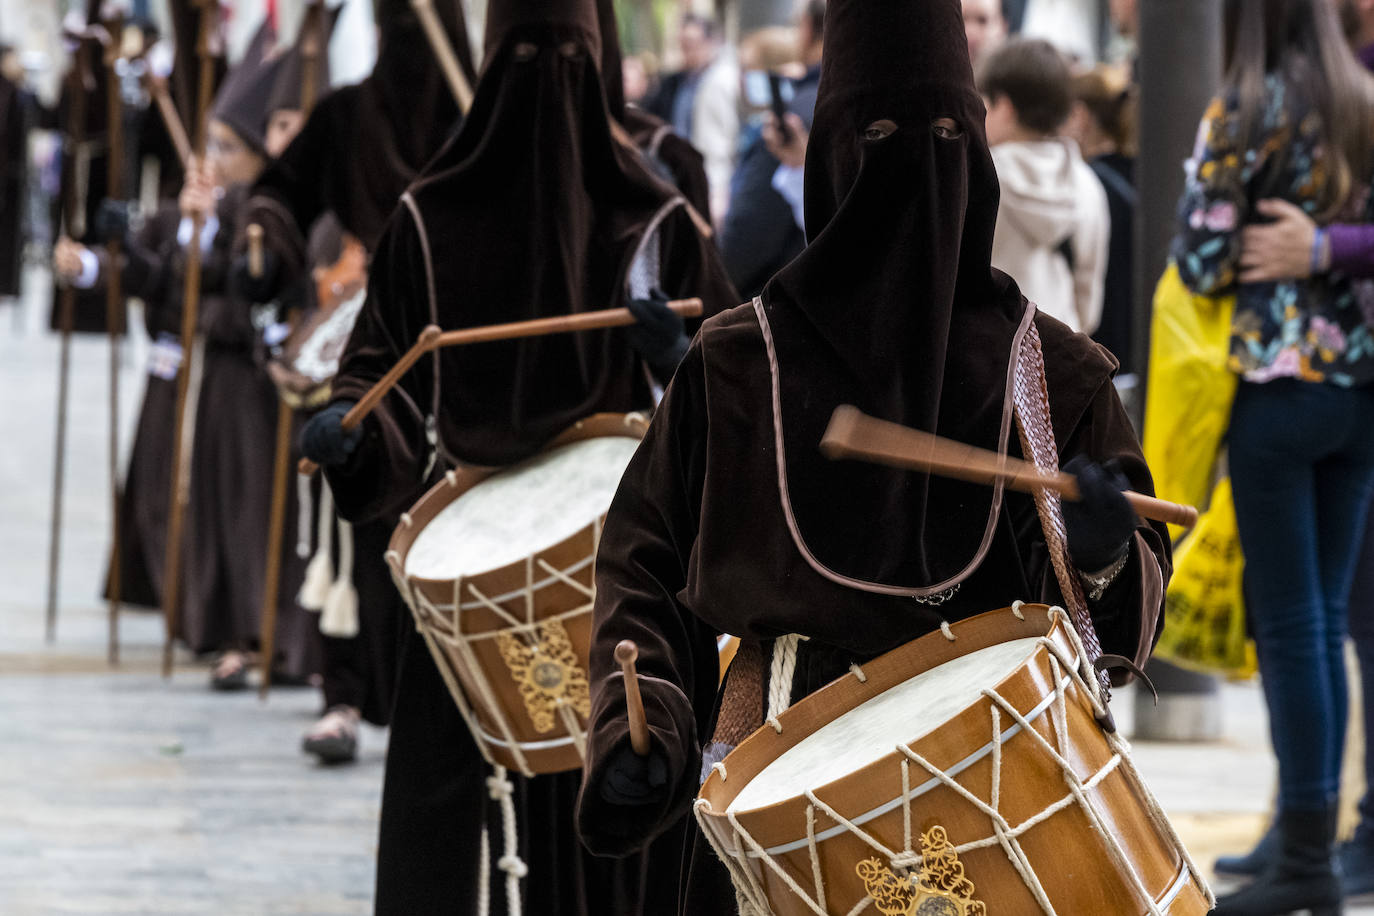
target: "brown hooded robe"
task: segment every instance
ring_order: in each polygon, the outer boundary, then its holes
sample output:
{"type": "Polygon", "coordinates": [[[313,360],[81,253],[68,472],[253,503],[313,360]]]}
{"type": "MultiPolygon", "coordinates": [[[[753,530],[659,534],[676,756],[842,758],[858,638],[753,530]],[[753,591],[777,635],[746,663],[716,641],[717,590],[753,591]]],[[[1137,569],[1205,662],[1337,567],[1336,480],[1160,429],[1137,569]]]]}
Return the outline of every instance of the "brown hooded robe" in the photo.
{"type": "MultiPolygon", "coordinates": [[[[334,390],[338,399],[356,400],[394,363],[429,322],[450,329],[622,306],[633,257],[653,225],[658,225],[659,285],[672,296],[702,296],[709,314],[733,305],[736,298],[713,249],[673,190],[652,176],[639,154],[616,139],[602,89],[595,6],[588,0],[500,0],[488,9],[487,65],[464,128],[409,191],[375,254],[368,300],[350,342],[334,390]]],[[[577,419],[602,411],[624,412],[653,406],[643,367],[622,329],[450,349],[421,361],[363,425],[364,438],[349,465],[327,471],[342,513],[353,519],[393,516],[421,495],[432,455],[426,428],[434,429],[438,471],[456,464],[505,465],[528,457],[577,419]]],[[[376,905],[378,913],[475,912],[478,885],[491,887],[492,912],[504,912],[504,880],[495,863],[506,840],[483,781],[489,772],[421,639],[411,625],[402,665],[384,788],[376,905]],[[491,873],[479,874],[477,857],[484,820],[492,851],[491,873]]],[[[520,884],[525,912],[547,914],[661,913],[676,898],[676,869],[648,881],[641,860],[597,860],[580,848],[571,817],[580,774],[576,771],[526,780],[513,775],[520,855],[530,871],[520,884]]]]}
{"type": "MultiPolygon", "coordinates": [[[[956,0],[833,0],[827,12],[827,46],[807,164],[807,220],[812,246],[768,284],[759,300],[706,321],[671,386],[612,503],[599,551],[592,665],[592,732],[577,825],[590,849],[607,855],[634,851],[686,811],[700,784],[703,746],[713,737],[717,701],[715,633],[732,632],[744,641],[725,684],[741,674],[741,658],[761,659],[764,684],[753,695],[753,723],[762,725],[772,640],[802,634],[790,695],[798,700],[859,664],[951,622],[1022,599],[1062,602],[1031,497],[921,474],[822,458],[817,445],[835,406],[851,402],[870,414],[1019,457],[1020,449],[1006,428],[1009,364],[1032,320],[1043,340],[1055,434],[1062,459],[1081,454],[1100,462],[1116,459],[1136,490],[1150,491],[1150,476],[1110,380],[1115,365],[1100,348],[1051,319],[1035,316],[1011,279],[990,269],[990,252],[998,195],[956,0]],[[667,763],[668,785],[657,804],[629,808],[606,802],[599,793],[609,764],[628,743],[624,686],[611,652],[624,637],[638,642],[641,685],[655,753],[667,763]],[[940,118],[952,118],[955,130],[934,129],[940,118]]],[[[1164,528],[1140,523],[1127,570],[1091,609],[1105,650],[1143,663],[1155,640],[1170,563],[1164,528]]],[[[682,914],[735,912],[734,894],[724,869],[698,835],[685,879],[682,914]]]]}

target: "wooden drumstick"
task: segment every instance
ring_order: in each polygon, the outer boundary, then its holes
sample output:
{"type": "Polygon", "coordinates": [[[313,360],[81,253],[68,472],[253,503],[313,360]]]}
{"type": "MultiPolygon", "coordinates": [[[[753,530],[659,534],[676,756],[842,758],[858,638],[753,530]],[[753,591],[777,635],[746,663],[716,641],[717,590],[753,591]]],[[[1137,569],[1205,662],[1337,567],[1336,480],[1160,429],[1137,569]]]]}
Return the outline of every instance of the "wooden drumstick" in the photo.
{"type": "MultiPolygon", "coordinates": [[[[346,432],[354,430],[368,416],[420,357],[433,350],[447,347],[610,328],[635,324],[637,320],[628,308],[618,308],[443,332],[435,325],[426,326],[414,344],[401,358],[363,397],[343,418],[342,427],[346,432]]],[[[668,308],[684,319],[699,317],[704,309],[700,297],[666,302],[668,308]]],[[[298,471],[309,477],[318,471],[318,465],[307,458],[300,461],[298,471]]]]}
{"type": "MultiPolygon", "coordinates": [[[[1046,489],[1060,493],[1065,498],[1076,502],[1080,497],[1077,478],[1068,473],[1044,474],[1031,462],[1002,456],[995,453],[866,415],[854,406],[844,405],[835,410],[820,446],[823,454],[832,459],[851,458],[901,468],[921,470],[976,483],[992,484],[1000,479],[1009,489],[1025,492],[1046,489]]],[[[1125,491],[1124,495],[1134,511],[1143,518],[1189,528],[1197,524],[1197,508],[1162,500],[1132,491],[1125,491]]]]}
{"type": "Polygon", "coordinates": [[[638,654],[637,646],[633,640],[624,639],[616,647],[614,653],[624,676],[629,727],[632,749],[640,756],[647,756],[650,751],[650,738],[636,671],[636,662],[638,654]]]}
{"type": "Polygon", "coordinates": [[[248,268],[250,276],[255,279],[259,279],[263,276],[264,266],[263,243],[264,232],[260,224],[254,223],[247,226],[246,233],[248,245],[248,268]]]}

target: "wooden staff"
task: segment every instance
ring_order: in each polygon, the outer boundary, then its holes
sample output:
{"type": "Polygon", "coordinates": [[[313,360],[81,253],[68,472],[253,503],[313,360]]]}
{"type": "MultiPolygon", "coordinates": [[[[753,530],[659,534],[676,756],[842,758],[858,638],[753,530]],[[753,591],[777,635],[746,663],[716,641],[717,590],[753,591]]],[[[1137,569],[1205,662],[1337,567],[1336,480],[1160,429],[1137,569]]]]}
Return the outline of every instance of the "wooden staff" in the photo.
{"type": "MultiPolygon", "coordinates": [[[[76,289],[68,283],[62,288],[59,299],[59,327],[61,333],[56,434],[51,515],[47,600],[45,619],[45,638],[48,643],[54,642],[56,634],[58,593],[60,569],[60,549],[65,471],[67,412],[69,397],[70,356],[76,289]]],[[[88,42],[82,41],[76,46],[68,88],[69,92],[62,184],[64,233],[74,233],[80,206],[77,196],[79,151],[85,140],[88,61],[88,42]]]]}
{"type": "MultiPolygon", "coordinates": [[[[1077,478],[1062,471],[1049,475],[1041,472],[1033,463],[1009,457],[865,415],[856,407],[845,405],[836,409],[821,442],[821,452],[831,459],[852,458],[900,468],[921,470],[971,482],[992,484],[1001,480],[1007,488],[1024,492],[1049,489],[1074,502],[1081,498],[1077,478]]],[[[1196,508],[1165,501],[1132,491],[1124,491],[1124,495],[1134,511],[1143,518],[1189,528],[1196,524],[1198,513],[1196,508]]]]}
{"type": "MultiPolygon", "coordinates": [[[[483,326],[442,333],[436,325],[428,325],[420,334],[416,342],[343,418],[342,427],[345,432],[355,430],[388,393],[422,356],[434,350],[455,346],[609,328],[635,324],[637,320],[627,307],[524,321],[483,326]]],[[[666,302],[668,308],[684,319],[698,317],[704,307],[699,297],[666,302]]],[[[299,465],[300,474],[313,475],[318,469],[318,464],[303,458],[299,465]]]]}
{"type": "MultiPolygon", "coordinates": [[[[265,701],[269,693],[275,653],[275,635],[280,601],[279,597],[286,508],[289,486],[291,438],[294,414],[292,407],[279,392],[274,456],[272,497],[270,513],[263,602],[259,635],[260,669],[259,698],[265,701]]],[[[300,101],[303,118],[307,119],[318,95],[317,61],[324,48],[328,14],[322,0],[311,0],[301,27],[306,30],[302,40],[303,67],[300,101]]],[[[249,273],[254,278],[261,278],[264,269],[263,228],[255,223],[247,227],[249,273]]]]}
{"type": "Polygon", "coordinates": [[[615,657],[621,667],[624,678],[631,745],[635,753],[641,756],[647,756],[650,751],[650,737],[636,670],[636,662],[638,655],[637,646],[633,640],[625,639],[619,643],[614,651],[615,657]]]}
{"type": "MultiPolygon", "coordinates": [[[[411,5],[420,20],[428,40],[461,113],[466,115],[471,106],[473,94],[431,0],[411,0],[411,5]]],[[[466,40],[466,36],[458,36],[459,40],[466,40]]]]}
{"type": "MultiPolygon", "coordinates": [[[[109,467],[112,535],[109,579],[107,655],[111,667],[119,662],[118,629],[122,583],[122,548],[119,473],[119,421],[120,327],[123,323],[124,303],[121,286],[120,258],[121,240],[117,232],[106,240],[108,268],[106,279],[106,316],[109,347],[109,396],[110,400],[109,443],[109,467]]],[[[109,26],[110,39],[105,56],[107,88],[108,149],[107,158],[107,199],[118,201],[123,198],[123,103],[117,68],[123,29],[122,20],[117,16],[109,26]]]]}
{"type": "MultiPolygon", "coordinates": [[[[162,659],[162,673],[165,678],[172,675],[173,641],[178,629],[179,597],[184,516],[189,497],[189,470],[191,447],[183,442],[197,326],[201,275],[201,236],[203,217],[197,213],[192,219],[192,227],[186,259],[181,334],[182,359],[177,378],[176,419],[174,429],[167,547],[162,599],[165,625],[165,636],[162,659]]],[[[197,52],[199,63],[196,151],[192,164],[197,169],[204,162],[214,70],[209,44],[213,18],[217,12],[217,0],[201,0],[197,52]]]]}
{"type": "Polygon", "coordinates": [[[184,167],[194,154],[190,139],[178,113],[168,90],[165,80],[147,70],[143,75],[143,81],[154,102],[177,152],[179,159],[184,167]]]}

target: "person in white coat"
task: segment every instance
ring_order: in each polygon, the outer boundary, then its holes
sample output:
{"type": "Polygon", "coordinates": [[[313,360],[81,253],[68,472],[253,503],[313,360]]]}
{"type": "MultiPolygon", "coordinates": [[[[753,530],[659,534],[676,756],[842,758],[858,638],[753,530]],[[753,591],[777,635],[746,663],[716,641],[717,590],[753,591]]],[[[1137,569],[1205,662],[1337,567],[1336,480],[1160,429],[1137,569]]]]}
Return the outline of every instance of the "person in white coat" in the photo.
{"type": "Polygon", "coordinates": [[[993,265],[1013,277],[1025,294],[1040,310],[1087,334],[1096,330],[1102,315],[1110,233],[1110,216],[1105,192],[1072,139],[1059,135],[1072,110],[1071,75],[1064,58],[1047,41],[1017,39],[987,57],[978,82],[987,104],[987,135],[1002,192],[994,239],[993,265]]]}

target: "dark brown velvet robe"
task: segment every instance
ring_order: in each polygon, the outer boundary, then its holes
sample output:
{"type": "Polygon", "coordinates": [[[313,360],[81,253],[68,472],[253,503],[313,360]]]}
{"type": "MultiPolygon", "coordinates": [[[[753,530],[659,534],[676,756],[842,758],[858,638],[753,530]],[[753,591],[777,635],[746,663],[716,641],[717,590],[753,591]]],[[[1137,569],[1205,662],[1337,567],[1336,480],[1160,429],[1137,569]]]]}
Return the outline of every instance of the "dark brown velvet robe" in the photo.
{"type": "MultiPolygon", "coordinates": [[[[587,784],[599,785],[600,769],[628,738],[622,677],[613,662],[613,648],[624,637],[638,642],[641,688],[656,747],[669,759],[671,791],[665,804],[650,812],[611,805],[589,790],[580,799],[578,826],[591,849],[609,855],[632,850],[685,812],[699,785],[702,746],[712,735],[717,693],[717,632],[728,632],[759,643],[767,660],[773,638],[795,632],[812,638],[799,646],[793,698],[805,696],[846,672],[851,661],[861,663],[950,622],[1021,600],[1062,603],[1031,498],[1008,492],[992,546],[983,563],[949,602],[937,609],[900,597],[883,597],[845,588],[821,577],[803,560],[787,531],[778,486],[768,363],[754,310],[744,305],[707,323],[683,363],[618,491],[598,553],[592,749],[587,784]]],[[[1119,462],[1135,488],[1150,493],[1152,486],[1138,443],[1109,380],[1114,365],[1086,338],[1043,316],[1036,319],[1044,342],[1062,461],[1077,453],[1119,462]]],[[[1162,529],[1144,524],[1137,532],[1130,567],[1092,610],[1105,651],[1145,663],[1156,639],[1169,560],[1162,529]]],[[[728,877],[703,842],[695,852],[683,914],[734,912],[728,877]]],[[[881,528],[864,539],[876,553],[884,550],[881,528]]]]}
{"type": "Polygon", "coordinates": [[[0,75],[0,297],[19,296],[22,270],[22,250],[24,238],[24,212],[27,202],[27,166],[28,118],[25,109],[26,100],[20,87],[0,75]]]}
{"type": "MultiPolygon", "coordinates": [[[[231,648],[250,649],[257,646],[263,596],[276,414],[276,393],[255,352],[257,337],[249,304],[230,294],[227,285],[230,251],[244,188],[229,193],[218,208],[219,230],[203,261],[199,327],[205,342],[191,466],[191,496],[185,519],[186,542],[183,547],[181,636],[194,652],[213,652],[231,648]]],[[[121,591],[124,602],[151,607],[160,607],[165,570],[166,532],[176,401],[176,379],[149,375],[122,497],[121,591]]],[[[179,339],[186,253],[176,238],[181,216],[174,201],[164,205],[129,244],[120,274],[126,293],[143,298],[149,336],[179,339]]],[[[288,510],[283,542],[276,642],[279,672],[300,677],[319,670],[319,643],[314,616],[295,603],[305,564],[296,554],[296,513],[288,510]]],[[[288,507],[294,507],[294,491],[288,494],[288,507]]]]}

